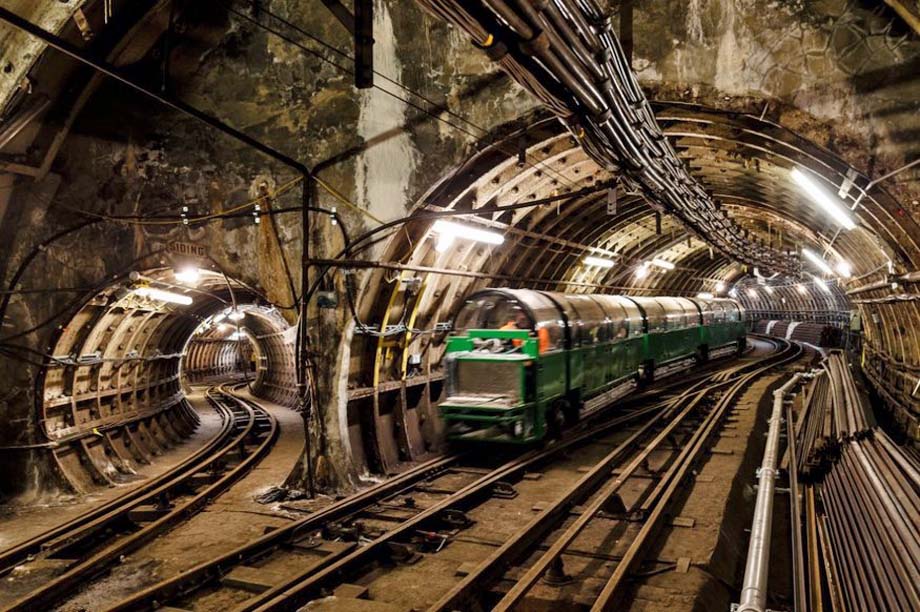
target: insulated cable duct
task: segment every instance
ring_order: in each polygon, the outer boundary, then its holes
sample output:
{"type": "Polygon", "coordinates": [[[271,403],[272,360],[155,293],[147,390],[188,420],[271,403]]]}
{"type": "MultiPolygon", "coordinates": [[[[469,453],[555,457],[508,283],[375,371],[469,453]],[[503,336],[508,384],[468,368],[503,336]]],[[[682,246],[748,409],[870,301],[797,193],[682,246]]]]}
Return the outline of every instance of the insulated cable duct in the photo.
{"type": "Polygon", "coordinates": [[[743,229],[727,217],[688,170],[662,132],[617,39],[610,18],[591,0],[416,0],[419,4],[436,16],[465,30],[473,39],[473,43],[544,104],[567,126],[594,160],[610,172],[619,171],[627,182],[637,185],[657,207],[673,213],[687,225],[691,233],[730,258],[766,270],[794,273],[800,268],[796,258],[747,238],[743,229]]]}

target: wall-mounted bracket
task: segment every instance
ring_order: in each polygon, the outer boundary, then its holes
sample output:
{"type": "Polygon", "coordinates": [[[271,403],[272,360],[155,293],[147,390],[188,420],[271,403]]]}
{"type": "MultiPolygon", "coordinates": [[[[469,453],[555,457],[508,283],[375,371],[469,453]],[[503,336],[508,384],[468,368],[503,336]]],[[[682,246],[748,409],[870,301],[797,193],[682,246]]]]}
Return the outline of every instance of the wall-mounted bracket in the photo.
{"type": "Polygon", "coordinates": [[[373,78],[374,74],[373,63],[373,0],[354,0],[354,14],[339,0],[322,0],[323,3],[352,36],[354,40],[355,86],[359,89],[365,89],[373,87],[373,78]]]}

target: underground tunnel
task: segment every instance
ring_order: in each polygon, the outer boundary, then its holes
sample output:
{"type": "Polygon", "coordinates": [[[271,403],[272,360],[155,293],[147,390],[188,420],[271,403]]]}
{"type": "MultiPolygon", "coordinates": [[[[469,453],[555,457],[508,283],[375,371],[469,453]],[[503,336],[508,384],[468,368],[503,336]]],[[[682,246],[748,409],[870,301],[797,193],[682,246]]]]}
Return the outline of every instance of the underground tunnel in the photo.
{"type": "Polygon", "coordinates": [[[308,0],[0,0],[0,565],[0,610],[445,610],[920,610],[920,7],[913,1],[601,0],[308,0]]]}

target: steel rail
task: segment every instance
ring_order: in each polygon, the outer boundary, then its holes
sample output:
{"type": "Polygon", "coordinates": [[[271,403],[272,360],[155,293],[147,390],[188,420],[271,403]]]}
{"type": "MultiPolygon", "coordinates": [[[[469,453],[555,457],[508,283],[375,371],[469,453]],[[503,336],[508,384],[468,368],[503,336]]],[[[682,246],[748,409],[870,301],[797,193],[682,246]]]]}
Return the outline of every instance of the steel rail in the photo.
{"type": "Polygon", "coordinates": [[[800,358],[804,351],[800,345],[788,343],[786,349],[778,354],[759,370],[745,375],[732,385],[722,396],[713,410],[709,413],[704,424],[696,433],[690,445],[684,448],[678,461],[674,465],[676,469],[658,503],[650,514],[637,536],[621,559],[591,608],[592,612],[598,612],[602,610],[612,610],[615,597],[619,594],[627,577],[635,566],[641,559],[649,539],[656,531],[671,500],[692,466],[704,448],[707,441],[721,422],[729,407],[746,387],[750,381],[772,368],[787,364],[800,358]]]}
{"type": "MultiPolygon", "coordinates": [[[[565,515],[570,507],[592,494],[610,472],[611,465],[636,442],[637,436],[633,435],[604,458],[589,472],[578,481],[559,499],[508,540],[427,611],[444,612],[475,607],[475,601],[500,574],[533,543],[542,539],[552,526],[565,515]]],[[[563,552],[612,497],[629,476],[658,445],[672,434],[674,429],[709,393],[730,383],[731,376],[740,374],[760,362],[755,362],[716,372],[685,390],[666,413],[660,413],[653,421],[668,416],[668,425],[608,484],[595,497],[593,502],[582,510],[579,517],[555,542],[492,610],[504,610],[513,608],[544,573],[555,565],[563,552]],[[678,416],[673,416],[682,406],[678,416]]],[[[645,433],[646,427],[636,433],[645,433]]]]}
{"type": "Polygon", "coordinates": [[[182,475],[188,475],[197,470],[201,461],[222,444],[232,427],[232,420],[228,411],[218,407],[216,409],[221,419],[221,425],[218,431],[199,449],[171,469],[156,476],[149,481],[98,507],[90,510],[60,525],[54,527],[30,539],[0,552],[0,576],[6,574],[17,565],[40,553],[55,550],[64,544],[68,544],[87,538],[93,533],[122,517],[127,510],[148,501],[156,495],[155,491],[166,485],[182,475]]]}
{"type": "MultiPolygon", "coordinates": [[[[482,562],[448,593],[427,610],[431,612],[466,609],[475,594],[482,592],[486,583],[499,577],[501,572],[508,564],[510,559],[518,557],[535,541],[543,537],[571,508],[590,495],[609,475],[612,468],[640,439],[668,416],[672,415],[682,400],[689,400],[691,405],[682,411],[675,421],[671,421],[663,434],[659,434],[640,455],[644,457],[653,450],[657,442],[666,439],[672,423],[676,424],[698,403],[707,390],[699,390],[707,381],[702,379],[671,402],[671,406],[658,412],[638,430],[617,446],[576,482],[550,507],[544,510],[482,562]]],[[[641,465],[641,461],[635,460],[615,479],[616,489],[625,479],[626,475],[641,465]]],[[[558,539],[553,548],[567,545],[574,537],[562,543],[569,536],[568,532],[558,539]]],[[[608,500],[615,492],[606,490],[601,495],[602,502],[608,500]]],[[[583,511],[582,518],[592,512],[592,506],[583,511]]],[[[543,571],[549,567],[551,561],[544,564],[543,571]]]]}
{"type": "MultiPolygon", "coordinates": [[[[190,476],[210,470],[217,475],[234,453],[239,463],[227,470],[215,481],[166,511],[163,515],[110,545],[83,558],[64,572],[5,608],[6,612],[29,612],[40,609],[48,609],[88,581],[103,573],[123,556],[138,549],[151,539],[169,530],[198,511],[247,473],[265,456],[278,436],[278,424],[276,419],[257,405],[232,394],[222,387],[215,391],[209,391],[209,395],[228,399],[238,408],[229,407],[232,436],[225,437],[226,443],[219,449],[212,453],[192,471],[152,490],[150,496],[156,499],[188,486],[190,476]],[[258,444],[250,450],[246,444],[253,438],[258,444]],[[245,421],[241,422],[236,413],[241,413],[245,421]],[[263,428],[262,423],[267,423],[267,429],[263,428]]],[[[127,510],[122,515],[127,518],[127,510]]]]}
{"type": "MultiPolygon", "coordinates": [[[[345,499],[308,517],[274,531],[253,542],[245,544],[219,557],[202,563],[178,575],[151,586],[115,605],[111,610],[152,610],[164,604],[192,594],[200,589],[217,582],[234,567],[243,564],[249,559],[264,558],[272,550],[289,544],[324,525],[355,513],[379,500],[397,495],[421,481],[429,479],[441,472],[446,471],[460,460],[464,455],[456,454],[431,460],[380,484],[345,499]]],[[[719,374],[721,370],[716,373],[705,371],[677,380],[663,382],[619,400],[618,408],[640,405],[670,392],[695,388],[703,384],[706,378],[719,374]]],[[[610,406],[585,413],[580,427],[588,427],[602,419],[606,419],[610,406]]],[[[677,398],[671,398],[657,405],[664,408],[677,398]]],[[[330,555],[322,560],[327,564],[338,558],[330,555]]],[[[313,566],[312,571],[317,570],[321,566],[313,566]]]]}
{"type": "MultiPolygon", "coordinates": [[[[674,403],[673,399],[668,401],[601,424],[591,430],[564,440],[542,451],[533,451],[514,461],[508,463],[459,491],[455,495],[436,504],[362,548],[358,549],[318,572],[306,571],[300,576],[290,579],[243,605],[240,611],[292,610],[312,599],[316,598],[333,586],[342,582],[346,576],[377,560],[386,558],[389,544],[424,527],[427,522],[436,522],[440,514],[447,510],[468,508],[484,496],[490,496],[495,482],[512,480],[534,466],[574,446],[604,433],[628,421],[665,408],[674,403]]],[[[746,368],[756,364],[745,364],[746,368]]]]}

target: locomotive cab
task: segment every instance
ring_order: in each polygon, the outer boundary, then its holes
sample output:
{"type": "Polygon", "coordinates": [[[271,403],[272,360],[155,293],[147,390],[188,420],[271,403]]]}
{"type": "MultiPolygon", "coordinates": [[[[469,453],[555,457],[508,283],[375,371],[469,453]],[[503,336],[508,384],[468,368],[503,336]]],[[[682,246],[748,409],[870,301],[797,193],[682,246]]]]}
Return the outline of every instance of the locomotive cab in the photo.
{"type": "Polygon", "coordinates": [[[538,385],[538,379],[555,376],[564,388],[564,375],[551,365],[553,352],[562,353],[564,321],[560,320],[558,309],[545,297],[527,291],[520,295],[513,290],[496,290],[478,294],[466,303],[455,320],[453,335],[449,338],[445,363],[448,372],[446,398],[439,406],[451,439],[529,442],[544,437],[544,419],[535,412],[546,385],[538,385]]]}

